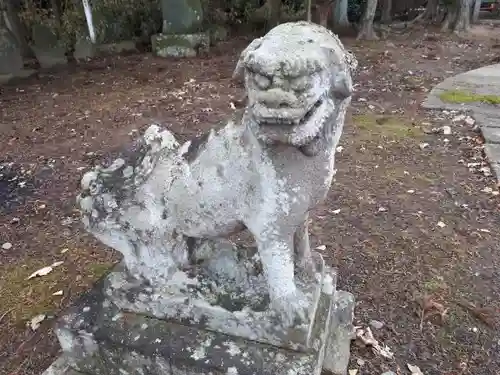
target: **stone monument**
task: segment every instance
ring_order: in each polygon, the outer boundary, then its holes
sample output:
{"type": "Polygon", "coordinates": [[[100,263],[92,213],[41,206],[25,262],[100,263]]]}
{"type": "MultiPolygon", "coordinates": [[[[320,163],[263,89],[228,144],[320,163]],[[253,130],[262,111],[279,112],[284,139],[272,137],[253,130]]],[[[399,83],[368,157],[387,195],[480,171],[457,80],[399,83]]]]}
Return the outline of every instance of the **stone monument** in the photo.
{"type": "Polygon", "coordinates": [[[193,57],[197,55],[201,52],[205,52],[209,49],[210,41],[209,34],[201,31],[203,18],[203,12],[201,0],[161,0],[163,20],[162,33],[153,35],[151,38],[153,53],[158,56],[165,57],[193,57]]]}
{"type": "MultiPolygon", "coordinates": [[[[319,375],[323,368],[339,375],[346,374],[352,330],[354,300],[352,294],[336,290],[336,274],[309,245],[308,214],[327,195],[334,173],[334,156],[353,89],[351,73],[356,67],[356,59],[346,52],[339,39],[326,28],[306,22],[280,24],[263,37],[253,41],[242,53],[234,73],[235,79],[244,79],[248,103],[244,110],[236,111],[225,127],[180,145],[169,130],[153,124],[146,130],[139,148],[128,160],[118,158],[109,167],[97,167],[83,175],[78,202],[86,229],[101,241],[123,254],[123,261],[93,290],[59,320],[56,331],[64,353],[57,363],[68,373],[103,374],[184,375],[319,375]],[[254,236],[256,247],[236,245],[226,238],[244,228],[254,236]]],[[[56,364],[46,372],[54,374],[56,364]]]]}

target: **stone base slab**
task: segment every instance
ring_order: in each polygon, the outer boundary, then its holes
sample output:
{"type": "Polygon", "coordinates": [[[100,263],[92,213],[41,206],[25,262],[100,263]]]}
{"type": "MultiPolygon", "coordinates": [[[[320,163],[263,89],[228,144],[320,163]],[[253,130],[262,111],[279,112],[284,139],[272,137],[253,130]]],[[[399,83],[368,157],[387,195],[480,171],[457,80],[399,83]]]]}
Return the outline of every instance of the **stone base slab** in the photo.
{"type": "Polygon", "coordinates": [[[124,311],[113,304],[103,292],[106,280],[102,280],[96,287],[85,295],[58,320],[56,332],[64,353],[43,375],[77,375],[81,373],[89,375],[191,375],[200,374],[225,375],[229,374],[248,375],[319,375],[324,368],[336,375],[346,375],[349,356],[349,346],[352,335],[352,314],[355,301],[350,293],[337,291],[332,308],[321,323],[324,328],[320,339],[309,350],[297,351],[208,330],[195,326],[124,311]]]}
{"type": "Polygon", "coordinates": [[[208,33],[196,33],[194,34],[156,34],[151,37],[152,49],[153,53],[157,56],[164,57],[194,57],[204,52],[208,52],[210,44],[210,37],[208,33]]]}

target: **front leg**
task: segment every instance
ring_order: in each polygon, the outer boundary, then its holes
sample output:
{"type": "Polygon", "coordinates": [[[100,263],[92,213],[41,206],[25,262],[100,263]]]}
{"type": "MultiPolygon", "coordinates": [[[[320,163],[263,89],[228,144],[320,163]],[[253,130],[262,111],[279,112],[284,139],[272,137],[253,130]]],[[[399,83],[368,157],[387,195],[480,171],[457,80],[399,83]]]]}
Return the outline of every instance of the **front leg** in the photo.
{"type": "Polygon", "coordinates": [[[308,228],[308,213],[306,213],[304,220],[299,226],[296,231],[294,235],[294,250],[297,264],[300,269],[308,274],[313,276],[315,272],[315,267],[310,247],[308,228]]]}
{"type": "Polygon", "coordinates": [[[307,301],[304,296],[297,288],[294,279],[294,261],[293,257],[294,253],[293,239],[291,235],[282,236],[273,236],[273,238],[257,239],[258,252],[262,263],[264,274],[268,283],[270,299],[272,308],[281,314],[284,323],[289,326],[294,324],[297,317],[301,322],[307,321],[307,301]]]}

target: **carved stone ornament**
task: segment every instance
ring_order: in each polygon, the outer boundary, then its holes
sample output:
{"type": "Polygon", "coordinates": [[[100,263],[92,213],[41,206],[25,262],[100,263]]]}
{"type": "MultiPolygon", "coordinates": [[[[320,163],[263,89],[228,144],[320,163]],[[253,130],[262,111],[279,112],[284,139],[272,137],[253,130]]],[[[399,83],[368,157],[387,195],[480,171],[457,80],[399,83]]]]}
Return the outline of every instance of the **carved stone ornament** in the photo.
{"type": "MultiPolygon", "coordinates": [[[[83,176],[78,202],[86,229],[105,244],[123,254],[123,263],[102,282],[103,294],[95,305],[100,317],[88,322],[94,332],[103,332],[99,327],[111,325],[113,334],[128,346],[135,346],[126,332],[136,332],[138,325],[131,327],[118,326],[110,311],[133,314],[132,321],[151,326],[142,317],[149,317],[162,327],[153,332],[139,334],[142,349],[160,340],[159,331],[172,336],[180,323],[192,332],[166,345],[171,349],[181,344],[189,359],[212,370],[186,370],[186,374],[232,373],[237,374],[319,374],[323,366],[340,374],[347,368],[353,299],[349,293],[336,291],[336,274],[309,245],[308,212],[325,198],[334,175],[335,149],[341,135],[346,111],[353,89],[351,74],[357,63],[334,34],[321,26],[306,22],[280,24],[261,38],[255,40],[242,52],[233,76],[244,81],[248,101],[245,109],[236,112],[223,128],[180,145],[170,130],[155,124],[146,129],[136,153],[127,160],[118,158],[109,167],[97,167],[83,176]],[[244,340],[221,365],[215,358],[227,349],[220,342],[220,335],[244,340]],[[237,246],[226,238],[245,228],[253,235],[256,247],[237,246]],[[279,351],[283,363],[275,359],[279,351]]],[[[141,352],[148,374],[178,374],[172,369],[183,361],[177,352],[159,356],[169,363],[171,372],[156,371],[160,358],[141,352]]],[[[66,337],[66,352],[75,350],[74,340],[67,340],[69,330],[76,330],[76,315],[69,314],[59,328],[59,337],[66,337]]],[[[102,350],[93,334],[90,341],[102,350]]]]}

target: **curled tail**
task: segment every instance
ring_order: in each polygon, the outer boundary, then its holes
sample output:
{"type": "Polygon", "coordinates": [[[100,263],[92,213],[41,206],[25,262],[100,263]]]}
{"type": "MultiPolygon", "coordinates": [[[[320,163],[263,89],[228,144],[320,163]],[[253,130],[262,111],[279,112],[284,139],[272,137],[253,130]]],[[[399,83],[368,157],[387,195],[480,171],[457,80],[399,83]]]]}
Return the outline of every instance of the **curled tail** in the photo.
{"type": "Polygon", "coordinates": [[[77,198],[77,203],[83,215],[84,223],[87,227],[112,217],[117,218],[113,216],[123,204],[135,195],[136,191],[150,175],[160,158],[177,150],[179,145],[173,133],[168,130],[161,130],[160,126],[153,123],[145,132],[140,141],[138,150],[126,161],[121,158],[116,159],[109,167],[96,166],[90,171],[84,174],[81,181],[81,192],[77,198]]]}

